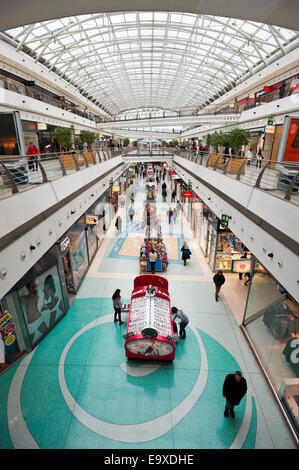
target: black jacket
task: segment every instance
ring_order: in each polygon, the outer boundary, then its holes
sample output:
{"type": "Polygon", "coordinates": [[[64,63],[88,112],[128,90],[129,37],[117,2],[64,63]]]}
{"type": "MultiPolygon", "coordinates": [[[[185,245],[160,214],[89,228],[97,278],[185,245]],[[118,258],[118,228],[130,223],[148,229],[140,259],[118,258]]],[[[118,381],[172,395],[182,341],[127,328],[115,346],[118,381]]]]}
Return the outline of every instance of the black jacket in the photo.
{"type": "Polygon", "coordinates": [[[223,285],[225,281],[225,279],[223,275],[215,274],[213,278],[213,282],[214,282],[217,287],[218,285],[218,287],[223,285]]]}
{"type": "Polygon", "coordinates": [[[247,386],[246,379],[242,377],[240,381],[238,383],[235,378],[235,374],[228,374],[225,379],[223,386],[223,394],[227,399],[228,402],[233,404],[234,405],[238,405],[245,394],[246,394],[247,390],[247,386]]]}

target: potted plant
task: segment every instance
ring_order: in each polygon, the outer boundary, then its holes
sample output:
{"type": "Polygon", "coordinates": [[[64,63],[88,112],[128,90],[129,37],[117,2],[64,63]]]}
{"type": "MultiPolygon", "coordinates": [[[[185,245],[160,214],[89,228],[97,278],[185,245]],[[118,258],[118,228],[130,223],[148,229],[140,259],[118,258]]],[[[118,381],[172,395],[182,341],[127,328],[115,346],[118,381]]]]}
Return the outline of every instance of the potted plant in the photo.
{"type": "Polygon", "coordinates": [[[128,138],[124,138],[123,141],[123,145],[124,147],[128,147],[130,143],[130,139],[128,138]]]}

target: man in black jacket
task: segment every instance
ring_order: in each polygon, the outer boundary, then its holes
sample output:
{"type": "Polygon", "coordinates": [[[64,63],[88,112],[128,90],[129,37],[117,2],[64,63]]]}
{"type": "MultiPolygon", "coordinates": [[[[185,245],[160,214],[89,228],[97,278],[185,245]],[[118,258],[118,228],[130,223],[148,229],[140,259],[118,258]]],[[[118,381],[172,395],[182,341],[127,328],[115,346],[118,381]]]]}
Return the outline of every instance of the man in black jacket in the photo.
{"type": "Polygon", "coordinates": [[[246,379],[242,377],[241,371],[236,371],[235,374],[228,374],[225,379],[223,386],[223,395],[226,399],[226,404],[224,414],[226,418],[228,415],[229,410],[233,419],[235,417],[234,410],[234,406],[238,405],[243,397],[247,391],[247,386],[246,379]]]}
{"type": "Polygon", "coordinates": [[[223,271],[218,271],[218,273],[214,275],[213,280],[213,281],[215,285],[216,290],[215,291],[215,300],[218,301],[219,294],[221,286],[224,284],[225,280],[225,278],[222,272],[223,271]]]}

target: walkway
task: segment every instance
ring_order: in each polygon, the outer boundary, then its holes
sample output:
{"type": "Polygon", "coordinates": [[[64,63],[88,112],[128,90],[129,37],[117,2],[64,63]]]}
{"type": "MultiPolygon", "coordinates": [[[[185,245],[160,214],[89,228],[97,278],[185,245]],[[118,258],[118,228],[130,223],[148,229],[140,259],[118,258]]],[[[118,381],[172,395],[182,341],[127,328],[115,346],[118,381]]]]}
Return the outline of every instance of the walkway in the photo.
{"type": "MultiPolygon", "coordinates": [[[[182,308],[191,320],[186,330],[187,338],[177,345],[175,360],[171,363],[126,361],[123,336],[126,330],[127,315],[123,315],[124,324],[120,326],[113,322],[112,295],[116,288],[120,288],[123,301],[129,302],[135,276],[139,274],[138,253],[143,236],[142,221],[145,182],[138,178],[129,191],[135,193],[135,215],[133,223],[123,224],[123,232],[116,238],[113,222],[97,254],[85,280],[68,313],[34,351],[0,377],[0,448],[155,448],[160,449],[243,448],[294,448],[293,442],[278,408],[252,355],[225,298],[220,294],[219,303],[215,302],[212,275],[182,214],[170,227],[165,215],[170,203],[170,187],[166,204],[161,203],[161,185],[158,191],[158,211],[161,217],[162,229],[170,260],[165,276],[168,280],[172,305],[182,308]],[[222,386],[225,376],[237,369],[241,369],[248,383],[248,394],[237,409],[235,419],[223,415],[225,401],[222,395],[222,386]],[[192,255],[185,268],[180,259],[180,248],[184,239],[188,240],[192,255]]],[[[118,210],[124,222],[126,208],[118,210]]]]}

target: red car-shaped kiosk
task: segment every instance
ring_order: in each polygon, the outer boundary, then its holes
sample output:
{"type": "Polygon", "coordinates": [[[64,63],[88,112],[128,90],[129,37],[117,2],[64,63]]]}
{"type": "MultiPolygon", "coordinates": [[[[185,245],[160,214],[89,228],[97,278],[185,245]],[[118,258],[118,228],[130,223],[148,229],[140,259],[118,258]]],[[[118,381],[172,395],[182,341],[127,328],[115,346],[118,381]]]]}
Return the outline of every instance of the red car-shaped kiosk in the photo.
{"type": "Polygon", "coordinates": [[[175,358],[175,342],[168,289],[168,282],[164,277],[156,275],[141,275],[134,278],[134,287],[131,298],[130,308],[126,335],[124,335],[126,356],[129,358],[172,360],[175,358]]]}

